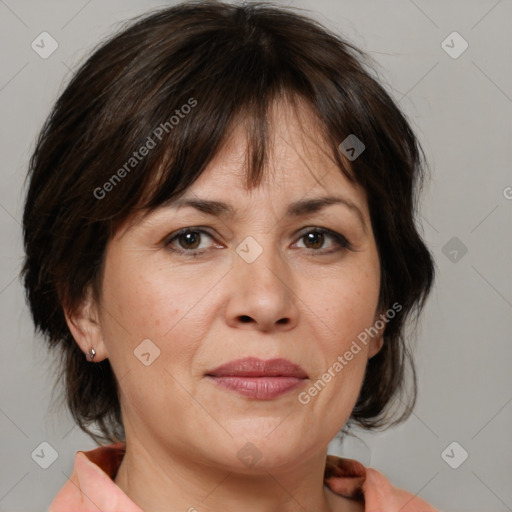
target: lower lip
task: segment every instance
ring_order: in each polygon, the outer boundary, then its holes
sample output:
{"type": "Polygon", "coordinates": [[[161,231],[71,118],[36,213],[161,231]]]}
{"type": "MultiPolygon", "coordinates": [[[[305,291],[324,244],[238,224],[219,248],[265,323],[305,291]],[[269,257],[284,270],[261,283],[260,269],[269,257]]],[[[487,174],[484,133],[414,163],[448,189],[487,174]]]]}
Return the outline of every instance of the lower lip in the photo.
{"type": "Polygon", "coordinates": [[[285,394],[298,387],[305,379],[293,377],[248,377],[226,376],[219,377],[209,376],[209,378],[213,380],[220,386],[224,388],[254,399],[266,400],[275,398],[285,394]]]}

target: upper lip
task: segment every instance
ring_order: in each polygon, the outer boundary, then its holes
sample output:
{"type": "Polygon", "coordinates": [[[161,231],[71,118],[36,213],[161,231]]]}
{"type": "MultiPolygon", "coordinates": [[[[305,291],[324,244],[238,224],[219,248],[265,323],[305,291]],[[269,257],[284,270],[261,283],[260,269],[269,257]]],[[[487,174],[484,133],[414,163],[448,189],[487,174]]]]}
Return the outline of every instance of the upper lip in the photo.
{"type": "Polygon", "coordinates": [[[298,365],[286,359],[279,358],[264,360],[253,357],[246,357],[248,358],[237,359],[221,365],[213,370],[207,372],[207,376],[227,376],[250,377],[276,377],[280,376],[285,377],[308,378],[306,372],[298,365]]]}

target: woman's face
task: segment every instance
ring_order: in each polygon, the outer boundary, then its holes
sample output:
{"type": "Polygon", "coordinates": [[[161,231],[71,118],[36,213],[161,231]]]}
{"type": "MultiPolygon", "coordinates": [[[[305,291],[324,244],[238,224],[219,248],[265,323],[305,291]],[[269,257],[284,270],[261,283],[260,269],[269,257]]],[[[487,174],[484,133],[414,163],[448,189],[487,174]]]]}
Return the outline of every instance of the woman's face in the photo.
{"type": "Polygon", "coordinates": [[[359,334],[375,322],[380,280],[380,266],[364,191],[350,183],[327,155],[328,149],[321,141],[307,136],[287,106],[277,104],[273,116],[273,146],[269,172],[261,186],[247,193],[243,188],[244,132],[237,131],[206,170],[181,199],[223,202],[232,212],[216,207],[207,212],[186,205],[159,208],[139,223],[126,223],[107,246],[102,298],[94,342],[98,360],[108,357],[119,382],[124,427],[137,441],[195,461],[242,470],[251,457],[265,468],[283,468],[323,450],[348,420],[360,390],[368,358],[380,349],[380,338],[370,339],[350,361],[343,357],[359,334]],[[272,359],[281,358],[300,366],[307,378],[257,376],[227,371],[222,379],[216,367],[242,358],[272,359]],[[329,196],[345,200],[309,209],[292,205],[329,196]],[[175,235],[186,227],[190,234],[175,235]],[[345,363],[338,369],[339,355],[345,363]],[[316,229],[330,230],[322,235],[316,229]]]}

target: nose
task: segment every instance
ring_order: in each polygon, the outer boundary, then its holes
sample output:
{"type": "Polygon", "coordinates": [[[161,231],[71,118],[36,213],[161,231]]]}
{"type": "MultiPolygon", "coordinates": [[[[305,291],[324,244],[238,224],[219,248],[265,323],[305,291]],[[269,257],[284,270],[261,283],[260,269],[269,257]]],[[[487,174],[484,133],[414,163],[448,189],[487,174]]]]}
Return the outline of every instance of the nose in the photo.
{"type": "Polygon", "coordinates": [[[265,248],[258,258],[250,264],[236,254],[234,266],[230,274],[232,285],[230,297],[225,311],[227,323],[232,327],[258,330],[266,332],[275,331],[287,331],[292,329],[297,325],[298,317],[297,297],[293,290],[294,286],[292,273],[286,262],[277,254],[269,248],[265,248]]]}

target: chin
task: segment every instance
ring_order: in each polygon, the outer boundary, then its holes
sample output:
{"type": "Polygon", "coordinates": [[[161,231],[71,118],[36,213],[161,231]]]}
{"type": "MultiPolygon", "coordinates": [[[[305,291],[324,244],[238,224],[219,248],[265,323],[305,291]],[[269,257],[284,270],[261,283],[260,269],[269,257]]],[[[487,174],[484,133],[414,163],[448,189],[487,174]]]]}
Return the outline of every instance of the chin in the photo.
{"type": "Polygon", "coordinates": [[[226,465],[236,468],[237,472],[253,473],[259,470],[269,471],[293,465],[294,461],[303,460],[305,448],[304,441],[298,429],[294,429],[289,425],[280,424],[282,419],[272,421],[270,429],[268,419],[263,426],[261,421],[249,419],[247,427],[240,430],[225,428],[233,436],[222,451],[220,442],[217,446],[223,453],[218,453],[219,459],[223,460],[226,465]],[[279,428],[283,430],[278,435],[279,428]]]}

